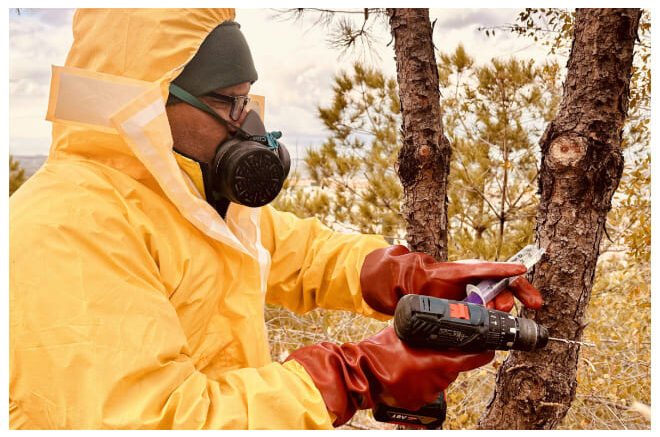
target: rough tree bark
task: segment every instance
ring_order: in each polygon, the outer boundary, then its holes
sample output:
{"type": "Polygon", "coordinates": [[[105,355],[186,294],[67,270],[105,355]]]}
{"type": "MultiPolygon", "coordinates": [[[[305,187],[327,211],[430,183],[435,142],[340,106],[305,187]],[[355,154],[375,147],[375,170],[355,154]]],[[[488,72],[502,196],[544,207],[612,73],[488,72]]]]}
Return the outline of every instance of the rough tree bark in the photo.
{"type": "MultiPolygon", "coordinates": [[[[634,44],[641,11],[637,9],[577,9],[573,44],[568,62],[563,98],[559,112],[540,140],[542,159],[539,181],[540,202],[537,217],[536,239],[548,252],[534,272],[533,284],[543,292],[545,304],[540,311],[524,310],[522,316],[534,319],[549,329],[550,335],[580,341],[585,324],[585,312],[590,299],[599,248],[607,214],[611,207],[611,200],[622,174],[623,158],[621,149],[622,127],[626,115],[634,44]]],[[[561,423],[575,397],[579,346],[551,341],[544,349],[534,353],[512,352],[498,371],[494,395],[478,426],[484,429],[552,429],[561,423]]]]}
{"type": "Polygon", "coordinates": [[[397,161],[398,172],[404,191],[402,211],[407,224],[407,240],[412,250],[426,253],[441,261],[447,260],[447,188],[451,151],[448,139],[444,135],[440,102],[439,81],[432,37],[432,28],[427,9],[396,8],[387,10],[393,37],[402,117],[403,145],[397,161]]]}

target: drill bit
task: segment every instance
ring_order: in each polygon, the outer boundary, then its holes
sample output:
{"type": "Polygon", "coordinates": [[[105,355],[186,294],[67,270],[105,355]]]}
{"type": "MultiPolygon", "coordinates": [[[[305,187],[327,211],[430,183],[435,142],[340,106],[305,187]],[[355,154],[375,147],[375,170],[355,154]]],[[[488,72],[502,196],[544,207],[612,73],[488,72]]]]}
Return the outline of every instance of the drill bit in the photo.
{"type": "Polygon", "coordinates": [[[572,340],[564,339],[560,338],[548,337],[548,340],[551,340],[563,342],[573,344],[577,344],[585,346],[594,347],[596,347],[596,345],[592,343],[581,342],[572,340]]]}

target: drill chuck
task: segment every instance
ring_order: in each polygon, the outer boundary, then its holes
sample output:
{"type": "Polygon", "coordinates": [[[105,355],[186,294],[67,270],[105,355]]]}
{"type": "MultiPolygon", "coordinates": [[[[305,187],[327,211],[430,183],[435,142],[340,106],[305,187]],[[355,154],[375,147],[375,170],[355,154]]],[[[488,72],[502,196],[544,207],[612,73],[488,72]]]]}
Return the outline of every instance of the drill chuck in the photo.
{"type": "Polygon", "coordinates": [[[419,295],[405,295],[398,303],[394,317],[394,329],[399,338],[408,345],[439,350],[456,350],[465,352],[476,353],[488,350],[520,350],[529,351],[544,347],[549,339],[547,329],[531,320],[512,316],[507,313],[489,309],[480,305],[419,295]]]}
{"type": "Polygon", "coordinates": [[[514,318],[517,320],[519,333],[517,340],[512,348],[516,350],[530,351],[544,347],[547,344],[549,336],[548,330],[543,326],[536,323],[532,320],[524,318],[514,318]]]}

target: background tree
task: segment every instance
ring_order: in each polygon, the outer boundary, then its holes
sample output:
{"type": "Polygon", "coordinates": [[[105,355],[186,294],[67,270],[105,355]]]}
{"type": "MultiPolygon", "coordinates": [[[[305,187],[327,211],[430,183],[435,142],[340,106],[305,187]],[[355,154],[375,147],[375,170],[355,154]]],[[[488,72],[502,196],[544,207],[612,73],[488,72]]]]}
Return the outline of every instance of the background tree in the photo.
{"type": "MultiPolygon", "coordinates": [[[[599,429],[648,427],[650,416],[644,415],[650,403],[650,390],[644,381],[650,381],[650,268],[651,233],[650,220],[650,128],[651,28],[649,11],[643,10],[640,18],[631,75],[628,116],[624,122],[622,147],[625,158],[623,176],[614,197],[605,228],[606,238],[602,239],[591,302],[587,312],[588,323],[584,333],[585,338],[599,346],[581,350],[578,368],[578,384],[576,398],[566,416],[563,427],[595,428],[599,429]],[[625,326],[630,335],[623,335],[620,326],[625,326]]],[[[568,55],[572,40],[575,11],[562,9],[530,9],[520,12],[517,23],[499,28],[531,39],[548,47],[550,52],[568,55]]]]}
{"type": "Polygon", "coordinates": [[[401,104],[403,144],[399,154],[397,171],[404,188],[404,202],[402,210],[406,223],[406,238],[411,250],[423,252],[432,256],[440,262],[448,259],[447,185],[450,166],[451,147],[444,133],[440,103],[439,80],[432,38],[432,30],[428,9],[398,8],[388,8],[387,12],[394,41],[394,49],[397,68],[397,79],[401,104]]]}
{"type": "Polygon", "coordinates": [[[318,115],[330,134],[318,150],[309,148],[304,159],[304,163],[317,190],[288,189],[298,181],[295,176],[286,187],[283,195],[276,200],[276,206],[303,216],[316,216],[332,228],[384,235],[390,243],[399,242],[406,236],[400,212],[402,188],[394,169],[394,163],[401,145],[398,138],[398,128],[400,121],[398,90],[394,78],[385,78],[381,72],[356,63],[351,74],[343,72],[334,78],[334,96],[331,106],[318,108],[318,115]]]}
{"type": "MultiPolygon", "coordinates": [[[[644,9],[640,19],[631,76],[629,110],[624,126],[622,147],[626,156],[622,181],[613,200],[613,207],[608,216],[606,231],[607,239],[602,240],[593,293],[595,304],[590,305],[589,317],[592,322],[585,330],[585,335],[598,344],[600,348],[583,350],[578,371],[578,380],[584,381],[578,387],[577,398],[567,416],[567,421],[585,423],[597,422],[599,426],[607,428],[612,420],[624,427],[635,426],[635,420],[639,418],[632,406],[640,403],[629,399],[641,399],[648,404],[651,398],[648,390],[639,391],[636,384],[618,377],[610,378],[595,375],[648,375],[648,365],[650,358],[650,343],[646,326],[650,326],[650,200],[650,23],[649,13],[644,9]],[[635,335],[624,341],[612,326],[631,326],[635,335]],[[593,391],[591,383],[596,383],[599,389],[593,391]],[[611,324],[604,324],[599,320],[611,320],[611,324]]],[[[500,30],[512,31],[546,45],[552,53],[568,54],[571,44],[575,12],[571,10],[529,8],[520,13],[517,23],[500,27],[500,30]]]]}
{"type": "Polygon", "coordinates": [[[407,225],[406,239],[412,250],[425,252],[439,260],[447,260],[447,181],[451,149],[443,131],[438,76],[432,39],[432,26],[429,19],[428,9],[416,9],[412,8],[368,9],[347,11],[307,8],[300,8],[280,11],[280,16],[299,18],[307,13],[319,13],[317,23],[329,27],[329,44],[344,50],[354,48],[359,41],[366,48],[373,42],[368,28],[383,17],[385,11],[393,38],[399,88],[399,95],[403,118],[402,124],[403,146],[400,152],[401,156],[397,163],[397,170],[404,189],[404,197],[402,209],[407,225]],[[331,26],[339,13],[362,13],[364,18],[361,27],[356,28],[350,20],[340,19],[338,26],[331,26]]]}
{"type": "MultiPolygon", "coordinates": [[[[614,197],[613,208],[608,217],[607,232],[613,241],[619,242],[619,237],[634,238],[637,242],[637,249],[650,254],[650,150],[651,48],[651,26],[649,10],[643,10],[639,22],[630,82],[630,93],[627,116],[624,123],[622,147],[626,158],[624,165],[624,173],[619,191],[622,195],[614,197]]],[[[527,8],[519,13],[517,23],[496,27],[482,27],[486,34],[493,35],[496,29],[508,31],[533,40],[547,47],[550,53],[558,53],[567,56],[572,43],[573,27],[575,19],[575,10],[552,8],[527,8]]],[[[601,253],[611,250],[619,244],[610,244],[606,241],[601,253]]]]}
{"type": "MultiPolygon", "coordinates": [[[[585,324],[585,312],[590,299],[600,242],[613,195],[623,172],[621,145],[623,125],[626,116],[634,42],[641,13],[640,9],[578,9],[575,18],[574,41],[568,63],[568,68],[561,108],[541,139],[542,159],[539,186],[540,202],[537,217],[537,235],[540,245],[548,252],[534,273],[534,285],[544,292],[545,307],[537,312],[523,310],[522,316],[534,318],[549,329],[551,336],[581,341],[585,324]]],[[[553,342],[544,349],[533,353],[513,352],[499,370],[494,396],[480,423],[481,428],[555,428],[565,416],[576,393],[579,346],[553,342]]]]}
{"type": "Polygon", "coordinates": [[[559,98],[560,70],[558,63],[552,62],[537,66],[532,60],[523,61],[513,58],[506,60],[495,59],[483,66],[474,66],[474,61],[460,44],[453,54],[441,54],[439,68],[444,98],[445,123],[453,151],[449,188],[450,246],[453,259],[477,258],[495,260],[506,260],[523,246],[531,243],[537,200],[533,190],[538,173],[538,159],[541,151],[533,144],[540,136],[543,122],[551,119],[557,110],[559,98]]]}
{"type": "Polygon", "coordinates": [[[9,197],[26,181],[24,168],[21,168],[19,161],[15,161],[11,155],[9,157],[9,197]]]}

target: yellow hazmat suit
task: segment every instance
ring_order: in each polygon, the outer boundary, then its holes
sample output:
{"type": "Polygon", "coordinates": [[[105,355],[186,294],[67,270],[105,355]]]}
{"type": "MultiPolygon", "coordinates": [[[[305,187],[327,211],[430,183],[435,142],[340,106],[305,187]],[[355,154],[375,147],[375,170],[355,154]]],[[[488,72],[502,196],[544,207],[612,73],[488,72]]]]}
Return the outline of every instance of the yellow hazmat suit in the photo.
{"type": "Polygon", "coordinates": [[[193,55],[207,34],[222,21],[235,18],[233,10],[77,10],[73,21],[74,42],[64,67],[54,67],[47,118],[53,122],[53,143],[46,164],[10,198],[10,343],[9,428],[226,428],[230,429],[331,428],[332,419],[310,377],[299,364],[271,362],[263,317],[263,302],[282,305],[300,313],[319,307],[350,310],[381,319],[388,317],[373,311],[360,297],[359,273],[364,257],[372,250],[387,245],[381,237],[334,234],[314,219],[302,220],[267,207],[253,209],[232,204],[224,221],[198,193],[190,170],[184,172],[174,156],[165,106],[168,85],[193,55]]]}

